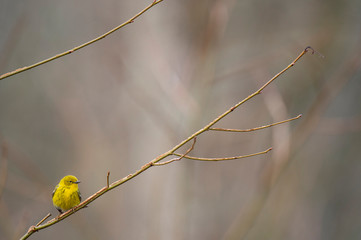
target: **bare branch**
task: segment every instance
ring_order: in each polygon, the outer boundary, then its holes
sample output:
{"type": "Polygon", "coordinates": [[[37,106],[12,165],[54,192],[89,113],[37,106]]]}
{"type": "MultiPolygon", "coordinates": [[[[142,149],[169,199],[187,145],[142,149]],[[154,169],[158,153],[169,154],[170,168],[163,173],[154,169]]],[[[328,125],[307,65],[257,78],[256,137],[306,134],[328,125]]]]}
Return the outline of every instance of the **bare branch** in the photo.
{"type": "Polygon", "coordinates": [[[54,60],[72,53],[79,50],[100,40],[131,23],[133,23],[135,19],[136,19],[158,3],[162,2],[164,0],[154,0],[151,4],[134,16],[125,22],[107,32],[100,36],[94,39],[80,45],[72,49],[66,51],[44,60],[29,66],[23,67],[7,73],[0,75],[0,80],[1,80],[19,73],[26,71],[44,64],[54,60]]]}
{"type": "Polygon", "coordinates": [[[263,129],[267,128],[281,124],[295,120],[300,118],[301,116],[302,118],[302,114],[301,114],[297,116],[289,119],[274,123],[267,125],[266,125],[259,127],[247,129],[234,129],[216,128],[210,128],[209,130],[217,131],[234,132],[249,132],[263,129]]]}
{"type": "MultiPolygon", "coordinates": [[[[42,229],[46,228],[56,223],[61,221],[85,207],[92,202],[107,192],[115,188],[137,176],[151,167],[162,161],[164,159],[172,155],[179,156],[179,160],[185,158],[193,160],[206,161],[219,161],[232,160],[244,158],[264,154],[272,150],[272,147],[262,152],[247,155],[225,158],[200,158],[188,156],[184,154],[179,154],[174,152],[176,151],[193,139],[193,144],[191,148],[186,152],[186,154],[190,152],[193,148],[195,143],[195,138],[201,134],[211,129],[211,127],[232,112],[237,108],[244,103],[248,101],[257,95],[271,83],[295,64],[301,57],[307,53],[310,47],[305,48],[295,60],[284,69],[277,74],[256,91],[241,101],[239,102],[199,130],[191,135],[187,138],[171,149],[155,158],[149,162],[133,173],[128,175],[125,177],[116,181],[111,184],[104,187],[73,208],[55,218],[52,219],[42,225],[36,226],[32,226],[28,231],[21,239],[26,239],[35,232],[42,229]]],[[[154,2],[144,10],[141,14],[147,10],[152,6],[157,3],[161,2],[163,0],[159,0],[154,2]]],[[[139,13],[137,17],[140,15],[139,13]]]]}
{"type": "MultiPolygon", "coordinates": [[[[192,160],[203,161],[222,161],[233,160],[245,158],[251,157],[259,155],[265,154],[272,150],[272,148],[268,148],[267,150],[260,152],[246,155],[230,157],[212,158],[205,158],[189,156],[186,155],[182,157],[192,160]]],[[[174,155],[179,155],[181,154],[174,153],[174,155]]]]}

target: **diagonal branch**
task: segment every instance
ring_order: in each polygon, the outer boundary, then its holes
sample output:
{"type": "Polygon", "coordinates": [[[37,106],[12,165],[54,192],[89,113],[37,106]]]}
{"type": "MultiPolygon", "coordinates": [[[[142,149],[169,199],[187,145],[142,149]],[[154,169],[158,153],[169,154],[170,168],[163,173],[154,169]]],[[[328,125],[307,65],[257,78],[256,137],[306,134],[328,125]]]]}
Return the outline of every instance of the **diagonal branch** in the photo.
{"type": "MultiPolygon", "coordinates": [[[[193,139],[194,139],[201,134],[209,130],[218,122],[231,113],[240,106],[262,92],[265,88],[281,75],[293,66],[299,60],[311,49],[314,54],[314,50],[310,47],[306,47],[289,65],[273,77],[256,91],[244,99],[233,106],[202,128],[196,132],[191,135],[187,138],[171,149],[155,158],[149,162],[133,173],[116,181],[111,184],[106,186],[99,190],[77,206],[60,215],[57,217],[50,220],[43,225],[35,226],[30,227],[29,229],[21,239],[26,239],[35,232],[40,230],[51,226],[61,221],[85,207],[92,202],[107,192],[115,188],[132,179],[137,176],[164,159],[170,156],[174,155],[184,158],[203,161],[213,161],[230,160],[242,158],[249,157],[262,154],[269,152],[271,148],[259,153],[235,157],[218,159],[216,158],[197,158],[184,155],[183,156],[174,152],[179,149],[193,139]]],[[[161,2],[163,0],[159,0],[150,5],[161,2]]],[[[191,146],[189,153],[193,149],[191,146]]]]}
{"type": "Polygon", "coordinates": [[[125,22],[107,32],[102,35],[97,37],[94,39],[80,45],[72,49],[71,49],[59,54],[31,65],[16,69],[16,70],[0,75],[0,80],[1,80],[19,73],[26,71],[44,64],[54,60],[72,53],[83,48],[96,42],[104,38],[118,30],[133,22],[139,17],[151,8],[157,4],[163,1],[164,0],[154,0],[153,2],[137,14],[125,22]]]}

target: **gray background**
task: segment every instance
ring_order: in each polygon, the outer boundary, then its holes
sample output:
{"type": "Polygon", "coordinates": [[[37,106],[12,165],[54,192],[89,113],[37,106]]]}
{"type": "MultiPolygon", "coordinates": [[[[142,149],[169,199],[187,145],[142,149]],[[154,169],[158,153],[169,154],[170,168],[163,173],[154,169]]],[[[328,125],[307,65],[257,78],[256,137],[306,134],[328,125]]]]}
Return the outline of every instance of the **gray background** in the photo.
{"type": "MultiPolygon", "coordinates": [[[[263,92],[219,123],[218,127],[242,129],[256,127],[303,114],[302,118],[294,122],[251,133],[208,132],[199,137],[195,148],[190,155],[202,157],[233,156],[258,152],[271,146],[275,149],[269,154],[241,160],[208,163],[185,160],[161,167],[155,167],[93,202],[90,206],[58,224],[34,234],[31,239],[293,239],[361,239],[361,159],[360,154],[361,132],[361,71],[361,2],[357,0],[344,1],[248,0],[243,1],[201,0],[165,0],[125,28],[82,50],[37,68],[0,81],[0,139],[8,144],[9,160],[0,159],[0,235],[2,239],[17,239],[49,212],[58,215],[51,202],[51,192],[63,175],[74,174],[81,180],[80,188],[84,199],[106,185],[106,173],[111,172],[111,182],[124,177],[181,141],[258,88],[292,61],[309,44],[324,56],[307,54],[298,63],[263,92]]],[[[0,0],[0,73],[4,73],[39,61],[91,40],[130,18],[151,1],[86,1],[82,0],[42,1],[0,0]]]]}

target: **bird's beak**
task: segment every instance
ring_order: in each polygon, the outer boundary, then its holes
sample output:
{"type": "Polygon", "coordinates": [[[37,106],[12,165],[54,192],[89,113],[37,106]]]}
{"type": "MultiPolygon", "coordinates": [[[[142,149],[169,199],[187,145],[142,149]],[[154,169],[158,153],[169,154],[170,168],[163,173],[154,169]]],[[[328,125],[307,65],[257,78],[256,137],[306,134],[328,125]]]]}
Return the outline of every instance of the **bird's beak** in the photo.
{"type": "Polygon", "coordinates": [[[79,181],[75,181],[77,182],[73,182],[77,184],[82,183],[79,181]]]}

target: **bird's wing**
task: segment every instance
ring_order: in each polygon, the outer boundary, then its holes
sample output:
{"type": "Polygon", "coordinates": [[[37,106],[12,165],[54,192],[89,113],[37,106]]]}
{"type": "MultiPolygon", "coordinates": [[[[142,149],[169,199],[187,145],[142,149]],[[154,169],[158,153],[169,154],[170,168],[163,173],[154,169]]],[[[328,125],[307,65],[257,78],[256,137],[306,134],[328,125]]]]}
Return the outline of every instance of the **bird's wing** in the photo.
{"type": "Polygon", "coordinates": [[[81,202],[82,199],[80,191],[78,189],[77,194],[78,192],[79,201],[81,202]]]}
{"type": "Polygon", "coordinates": [[[58,184],[53,191],[52,194],[52,198],[53,198],[55,193],[59,186],[58,184]]]}

